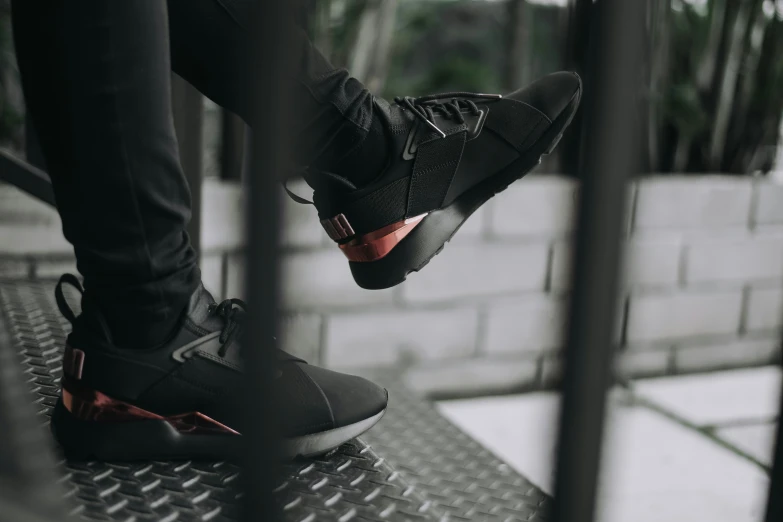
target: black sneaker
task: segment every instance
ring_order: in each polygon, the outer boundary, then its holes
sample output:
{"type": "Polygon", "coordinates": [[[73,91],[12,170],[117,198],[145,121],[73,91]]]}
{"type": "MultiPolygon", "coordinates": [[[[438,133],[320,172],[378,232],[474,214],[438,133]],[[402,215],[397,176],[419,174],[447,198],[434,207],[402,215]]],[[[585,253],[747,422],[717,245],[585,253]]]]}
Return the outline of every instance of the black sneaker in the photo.
{"type": "MultiPolygon", "coordinates": [[[[68,458],[114,460],[168,460],[208,458],[233,459],[239,456],[241,435],[246,414],[241,408],[241,363],[236,342],[244,315],[241,301],[234,299],[217,303],[201,285],[194,293],[177,332],[165,345],[151,350],[129,350],[115,348],[99,313],[86,310],[77,318],[66,303],[62,290],[63,283],[69,283],[82,292],[80,282],[68,273],[58,281],[55,293],[60,310],[75,326],[68,338],[63,361],[62,394],[52,415],[52,430],[68,458]]],[[[366,431],[382,418],[387,404],[386,390],[362,378],[345,375],[310,365],[280,350],[275,381],[283,437],[283,458],[324,454],[366,431]]]]}
{"type": "Polygon", "coordinates": [[[552,151],[576,112],[581,94],[581,80],[575,73],[561,72],[546,76],[528,87],[505,96],[467,93],[450,93],[417,98],[396,98],[394,105],[377,98],[375,114],[383,117],[393,154],[381,175],[368,185],[358,188],[341,175],[311,169],[304,176],[314,190],[314,202],[323,226],[347,257],[354,277],[359,286],[369,289],[387,288],[402,283],[410,272],[419,270],[436,255],[470,215],[489,199],[538,165],[542,156],[552,151]]]}

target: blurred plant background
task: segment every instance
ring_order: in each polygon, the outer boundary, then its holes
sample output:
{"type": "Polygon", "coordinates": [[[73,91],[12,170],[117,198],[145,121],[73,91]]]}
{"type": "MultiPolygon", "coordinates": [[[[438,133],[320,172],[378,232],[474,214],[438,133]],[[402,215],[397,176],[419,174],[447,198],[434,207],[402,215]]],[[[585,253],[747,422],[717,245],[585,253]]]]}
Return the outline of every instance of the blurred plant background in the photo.
{"type": "Polygon", "coordinates": [[[0,143],[15,149],[21,146],[23,138],[23,99],[18,79],[18,73],[14,56],[10,23],[10,0],[0,0],[0,143]]]}
{"type": "MultiPolygon", "coordinates": [[[[644,137],[641,148],[643,171],[657,173],[714,173],[759,174],[772,170],[780,139],[783,97],[783,0],[648,0],[648,44],[646,60],[639,68],[644,137]]],[[[547,73],[566,68],[584,73],[590,21],[602,2],[591,0],[302,0],[310,5],[312,16],[308,22],[315,43],[336,65],[346,67],[373,91],[388,98],[400,95],[417,95],[456,90],[502,92],[516,89],[547,73]]],[[[7,146],[19,146],[23,135],[20,97],[8,22],[8,0],[0,0],[0,141],[7,146]]],[[[545,170],[573,172],[579,153],[579,124],[577,120],[545,170]]]]}

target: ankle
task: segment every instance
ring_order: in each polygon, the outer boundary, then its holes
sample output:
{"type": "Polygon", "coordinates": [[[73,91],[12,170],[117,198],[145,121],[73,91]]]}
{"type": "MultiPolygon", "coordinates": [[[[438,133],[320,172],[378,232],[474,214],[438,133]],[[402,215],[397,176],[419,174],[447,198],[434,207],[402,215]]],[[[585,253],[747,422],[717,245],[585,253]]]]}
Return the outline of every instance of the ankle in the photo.
{"type": "Polygon", "coordinates": [[[171,308],[154,310],[148,309],[137,309],[131,310],[125,306],[120,308],[111,303],[102,304],[89,299],[83,299],[83,310],[74,323],[71,337],[72,343],[80,345],[110,346],[116,348],[132,350],[150,350],[165,344],[178,330],[182,313],[173,313],[171,308]]]}
{"type": "Polygon", "coordinates": [[[312,166],[317,170],[327,171],[345,178],[358,188],[365,186],[377,178],[383,171],[388,163],[389,155],[389,137],[378,109],[375,105],[368,130],[360,138],[349,141],[345,145],[344,150],[340,151],[338,147],[334,147],[329,157],[319,158],[312,166]]]}

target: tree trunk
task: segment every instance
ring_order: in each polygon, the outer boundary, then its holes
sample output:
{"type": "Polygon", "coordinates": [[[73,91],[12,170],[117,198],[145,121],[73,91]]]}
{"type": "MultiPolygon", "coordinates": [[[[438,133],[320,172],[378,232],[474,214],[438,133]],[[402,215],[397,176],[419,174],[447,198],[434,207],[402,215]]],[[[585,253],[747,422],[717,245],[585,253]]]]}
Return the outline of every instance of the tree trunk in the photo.
{"type": "MultiPolygon", "coordinates": [[[[593,0],[569,0],[569,27],[565,60],[567,68],[576,72],[583,77],[585,91],[590,88],[590,78],[586,77],[587,61],[587,53],[590,42],[590,35],[594,17],[594,9],[600,8],[600,4],[593,4],[593,0]]],[[[572,123],[565,133],[557,150],[564,173],[577,177],[581,150],[584,109],[577,111],[572,123]]],[[[584,93],[582,99],[586,99],[584,93]]]]}
{"type": "Polygon", "coordinates": [[[648,167],[650,172],[657,172],[661,170],[661,156],[662,152],[660,142],[662,130],[662,119],[659,113],[660,101],[662,91],[668,84],[670,41],[670,15],[671,9],[669,0],[651,0],[652,6],[650,29],[653,45],[652,43],[649,64],[649,81],[650,89],[647,101],[648,109],[648,129],[647,133],[648,167]]]}
{"type": "Polygon", "coordinates": [[[754,95],[757,91],[758,69],[762,54],[761,44],[758,49],[754,49],[753,42],[753,33],[757,31],[761,33],[762,43],[768,22],[761,6],[761,0],[759,0],[751,13],[754,19],[749,25],[745,36],[744,53],[745,57],[742,72],[739,77],[737,92],[733,106],[730,128],[726,146],[727,157],[732,158],[729,170],[739,172],[746,163],[741,160],[741,148],[749,123],[748,119],[754,95]]]}
{"type": "Polygon", "coordinates": [[[672,167],[672,172],[678,173],[682,173],[686,171],[688,167],[691,145],[692,147],[692,138],[683,133],[678,136],[672,167]]]}
{"type": "Polygon", "coordinates": [[[314,12],[313,31],[314,29],[313,43],[327,59],[331,58],[332,51],[331,46],[331,27],[330,23],[331,5],[331,0],[315,0],[314,12]]]}
{"type": "Polygon", "coordinates": [[[758,4],[758,0],[740,0],[741,4],[729,33],[725,64],[721,72],[714,115],[714,122],[710,139],[708,162],[709,169],[715,171],[726,170],[723,161],[727,135],[737,83],[740,64],[744,53],[745,36],[748,24],[752,24],[756,17],[751,15],[751,9],[758,4]]]}
{"type": "Polygon", "coordinates": [[[530,75],[530,33],[528,21],[526,0],[509,0],[507,4],[508,12],[507,22],[508,42],[506,75],[504,82],[506,90],[511,91],[528,84],[531,80],[530,75]]]}
{"type": "Polygon", "coordinates": [[[369,76],[372,64],[371,63],[374,53],[379,22],[379,14],[382,0],[376,0],[368,3],[361,15],[359,26],[351,57],[350,64],[348,68],[352,76],[365,83],[369,76]]]}
{"type": "Polygon", "coordinates": [[[373,59],[370,65],[370,71],[367,80],[367,86],[370,91],[374,93],[381,93],[384,87],[388,72],[397,13],[398,0],[382,0],[378,13],[377,20],[375,45],[373,52],[373,59]]]}
{"type": "Polygon", "coordinates": [[[709,90],[713,82],[721,44],[726,26],[727,2],[736,0],[712,0],[711,6],[712,6],[710,26],[706,45],[697,72],[697,85],[700,91],[704,92],[709,90]]]}

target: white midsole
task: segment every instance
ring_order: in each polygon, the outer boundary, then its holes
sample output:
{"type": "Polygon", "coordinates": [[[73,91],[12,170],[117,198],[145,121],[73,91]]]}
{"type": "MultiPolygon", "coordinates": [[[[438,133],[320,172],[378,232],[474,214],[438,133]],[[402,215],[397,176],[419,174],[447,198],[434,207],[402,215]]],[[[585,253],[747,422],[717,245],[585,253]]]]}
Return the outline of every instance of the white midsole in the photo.
{"type": "Polygon", "coordinates": [[[282,449],[284,457],[291,458],[298,456],[312,456],[325,453],[358,436],[371,428],[382,418],[385,413],[385,409],[372,417],[371,417],[350,425],[323,432],[285,439],[282,443],[282,449]]]}

